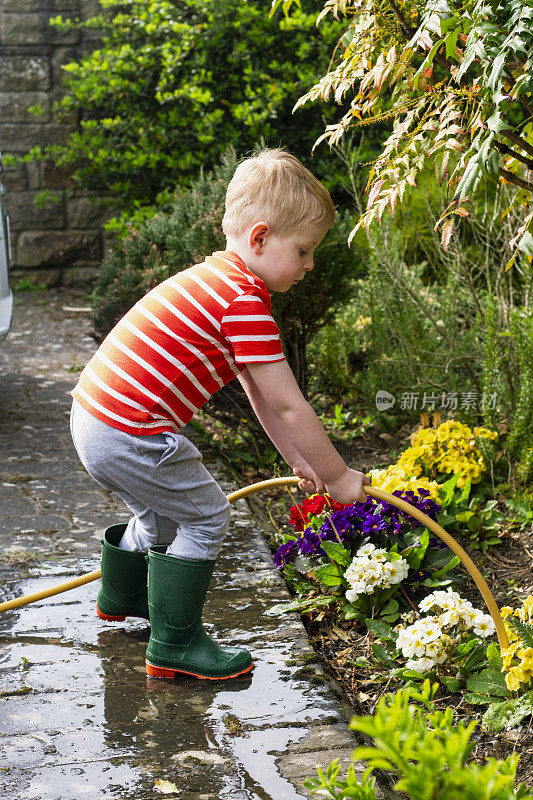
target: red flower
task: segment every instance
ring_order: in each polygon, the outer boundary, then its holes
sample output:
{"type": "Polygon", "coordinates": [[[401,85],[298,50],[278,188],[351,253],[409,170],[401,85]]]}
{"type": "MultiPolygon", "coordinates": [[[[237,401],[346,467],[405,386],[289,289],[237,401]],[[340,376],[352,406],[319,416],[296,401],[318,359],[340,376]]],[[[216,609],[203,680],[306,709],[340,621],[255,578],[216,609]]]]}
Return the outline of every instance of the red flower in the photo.
{"type": "Polygon", "coordinates": [[[290,524],[294,527],[296,531],[303,531],[307,524],[308,520],[308,516],[303,511],[302,507],[296,505],[290,508],[290,524]]]}
{"type": "Polygon", "coordinates": [[[328,495],[319,495],[317,494],[304,499],[301,506],[295,505],[290,510],[290,524],[294,527],[296,531],[303,531],[309,522],[309,516],[319,516],[325,512],[330,512],[339,510],[345,507],[344,505],[335,501],[328,495]]]}
{"type": "Polygon", "coordinates": [[[313,495],[313,496],[305,498],[302,504],[302,508],[305,513],[315,515],[315,516],[319,515],[323,512],[326,505],[326,498],[321,495],[313,495]]]}
{"type": "Polygon", "coordinates": [[[324,496],[329,510],[334,511],[340,510],[351,504],[343,504],[333,500],[329,495],[324,496]]]}
{"type": "Polygon", "coordinates": [[[302,508],[305,513],[318,516],[325,512],[334,511],[341,509],[345,506],[333,500],[328,494],[324,495],[315,495],[305,498],[302,504],[302,508]]]}

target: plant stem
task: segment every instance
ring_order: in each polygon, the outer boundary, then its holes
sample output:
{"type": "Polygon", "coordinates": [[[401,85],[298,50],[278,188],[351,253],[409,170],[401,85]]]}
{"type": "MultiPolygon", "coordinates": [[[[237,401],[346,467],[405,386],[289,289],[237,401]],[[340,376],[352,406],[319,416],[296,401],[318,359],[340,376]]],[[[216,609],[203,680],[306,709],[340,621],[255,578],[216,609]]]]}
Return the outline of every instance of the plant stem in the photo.
{"type": "Polygon", "coordinates": [[[415,612],[418,614],[418,610],[413,604],[411,600],[407,594],[402,586],[400,586],[400,588],[404,596],[415,612]]]}

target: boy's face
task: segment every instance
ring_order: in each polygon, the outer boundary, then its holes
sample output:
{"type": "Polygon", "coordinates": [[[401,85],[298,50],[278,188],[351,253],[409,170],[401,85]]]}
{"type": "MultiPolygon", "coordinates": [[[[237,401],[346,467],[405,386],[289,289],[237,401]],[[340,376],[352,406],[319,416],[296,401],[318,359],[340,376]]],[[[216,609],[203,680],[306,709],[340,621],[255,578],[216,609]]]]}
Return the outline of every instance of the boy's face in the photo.
{"type": "Polygon", "coordinates": [[[258,223],[254,228],[255,233],[253,237],[252,249],[255,257],[252,266],[257,274],[271,291],[285,292],[304,278],[306,273],[314,267],[313,257],[314,251],[325,235],[326,230],[323,226],[309,225],[292,234],[284,236],[277,236],[272,234],[267,224],[258,223]]]}

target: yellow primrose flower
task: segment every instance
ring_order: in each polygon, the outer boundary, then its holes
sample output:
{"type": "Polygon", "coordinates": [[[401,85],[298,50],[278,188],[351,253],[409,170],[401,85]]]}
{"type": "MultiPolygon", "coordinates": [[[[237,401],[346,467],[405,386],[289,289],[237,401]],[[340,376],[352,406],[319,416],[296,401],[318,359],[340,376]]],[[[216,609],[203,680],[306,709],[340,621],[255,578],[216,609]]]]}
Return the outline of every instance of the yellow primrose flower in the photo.
{"type": "Polygon", "coordinates": [[[495,441],[499,436],[497,432],[488,429],[483,427],[475,427],[473,431],[474,435],[489,439],[495,441]]]}
{"type": "Polygon", "coordinates": [[[529,595],[523,603],[522,607],[524,610],[526,617],[525,621],[533,621],[533,595],[529,595]]]}
{"type": "Polygon", "coordinates": [[[520,681],[517,675],[517,668],[512,668],[505,676],[505,681],[507,688],[511,691],[515,691],[519,689],[520,685],[520,681]]]}
{"type": "MultiPolygon", "coordinates": [[[[521,684],[526,685],[533,681],[533,647],[525,647],[519,634],[508,622],[504,621],[504,626],[509,638],[509,647],[502,650],[503,669],[507,673],[505,678],[507,687],[513,691],[518,689],[521,684]]],[[[523,602],[521,607],[514,609],[510,607],[502,607],[501,612],[502,617],[505,621],[513,617],[519,618],[523,622],[530,623],[533,606],[533,596],[529,596],[523,602]]]]}
{"type": "Polygon", "coordinates": [[[485,461],[476,444],[475,435],[495,439],[497,434],[484,428],[475,428],[474,432],[467,426],[455,420],[447,420],[436,429],[422,428],[415,432],[411,438],[411,446],[400,455],[397,463],[417,478],[422,477],[424,472],[435,470],[442,473],[459,473],[458,487],[463,488],[469,479],[473,483],[478,483],[487,467],[485,461]]]}
{"type": "Polygon", "coordinates": [[[428,490],[432,499],[438,503],[441,501],[437,484],[425,477],[420,478],[409,475],[407,471],[393,464],[389,467],[381,470],[376,469],[372,470],[368,473],[371,480],[371,485],[384,491],[391,493],[397,490],[404,491],[411,490],[416,492],[420,487],[428,490]]]}
{"type": "Polygon", "coordinates": [[[521,661],[520,665],[522,669],[533,670],[533,647],[523,648],[520,653],[521,661]]]}
{"type": "Polygon", "coordinates": [[[501,651],[501,657],[502,655],[504,669],[510,667],[512,662],[513,656],[520,645],[519,641],[514,643],[510,644],[510,646],[501,651]]]}

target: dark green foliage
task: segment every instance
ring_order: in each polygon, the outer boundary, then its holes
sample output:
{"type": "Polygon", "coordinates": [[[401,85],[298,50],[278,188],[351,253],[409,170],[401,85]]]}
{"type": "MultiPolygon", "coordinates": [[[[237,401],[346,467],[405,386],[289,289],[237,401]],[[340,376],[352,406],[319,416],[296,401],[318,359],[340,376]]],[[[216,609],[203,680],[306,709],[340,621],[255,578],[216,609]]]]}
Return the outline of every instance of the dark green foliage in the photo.
{"type": "MultiPolygon", "coordinates": [[[[178,3],[167,0],[100,0],[101,14],[85,22],[58,18],[52,22],[58,28],[100,29],[103,40],[100,48],[64,66],[66,94],[55,109],[57,115],[81,121],[64,146],[53,146],[44,154],[61,164],[72,164],[76,180],[83,188],[112,194],[111,206],[130,214],[144,206],[167,199],[177,185],[188,185],[201,168],[212,169],[230,143],[239,152],[251,151],[261,136],[273,147],[282,145],[307,162],[308,166],[334,187],[340,167],[327,152],[311,160],[310,151],[323,122],[323,112],[318,105],[292,115],[293,104],[327,66],[330,50],[341,27],[332,20],[316,30],[313,2],[303,0],[301,9],[289,20],[270,19],[263,0],[188,0],[178,3]]],[[[37,147],[31,157],[42,155],[37,147]]]]}
{"type": "Polygon", "coordinates": [[[228,151],[212,174],[205,175],[202,171],[189,190],[183,189],[175,195],[169,213],[158,213],[136,229],[131,228],[128,234],[115,249],[109,252],[104,260],[94,288],[94,314],[93,321],[98,338],[103,338],[134,303],[153,287],[176,272],[193,264],[217,249],[223,249],[225,241],[221,228],[226,188],[235,168],[236,160],[234,151],[228,151]]]}
{"type": "Polygon", "coordinates": [[[313,373],[313,389],[343,395],[347,411],[350,402],[366,409],[375,408],[375,392],[383,389],[395,396],[395,404],[379,417],[386,429],[418,419],[421,411],[432,412],[431,396],[435,397],[435,408],[444,417],[449,413],[469,425],[484,425],[501,434],[497,442],[481,439],[478,445],[489,467],[491,479],[527,485],[533,477],[533,315],[531,301],[533,262],[505,272],[504,267],[513,233],[522,218],[521,211],[505,216],[505,226],[497,227],[493,220],[500,218],[509,198],[495,198],[492,191],[471,217],[471,226],[444,254],[435,240],[434,187],[429,186],[426,209],[411,205],[400,221],[383,218],[382,229],[371,233],[368,274],[329,327],[323,328],[310,346],[310,358],[317,368],[313,373]],[[455,403],[449,402],[452,391],[456,393],[455,403]],[[424,391],[428,401],[423,409],[424,391]]]}
{"type": "MultiPolygon", "coordinates": [[[[130,307],[155,285],[181,269],[191,266],[218,249],[224,249],[225,241],[221,228],[226,188],[237,163],[235,152],[229,149],[212,173],[200,175],[189,188],[181,191],[175,196],[169,211],[157,214],[137,229],[132,229],[115,250],[109,253],[104,261],[94,289],[94,324],[98,336],[102,339],[130,307]]],[[[363,272],[361,251],[351,251],[346,244],[350,225],[346,214],[339,214],[335,224],[315,253],[315,267],[302,284],[287,293],[271,295],[273,312],[282,334],[285,352],[304,391],[307,375],[306,348],[310,337],[332,318],[335,312],[353,292],[354,279],[363,272]]]]}

